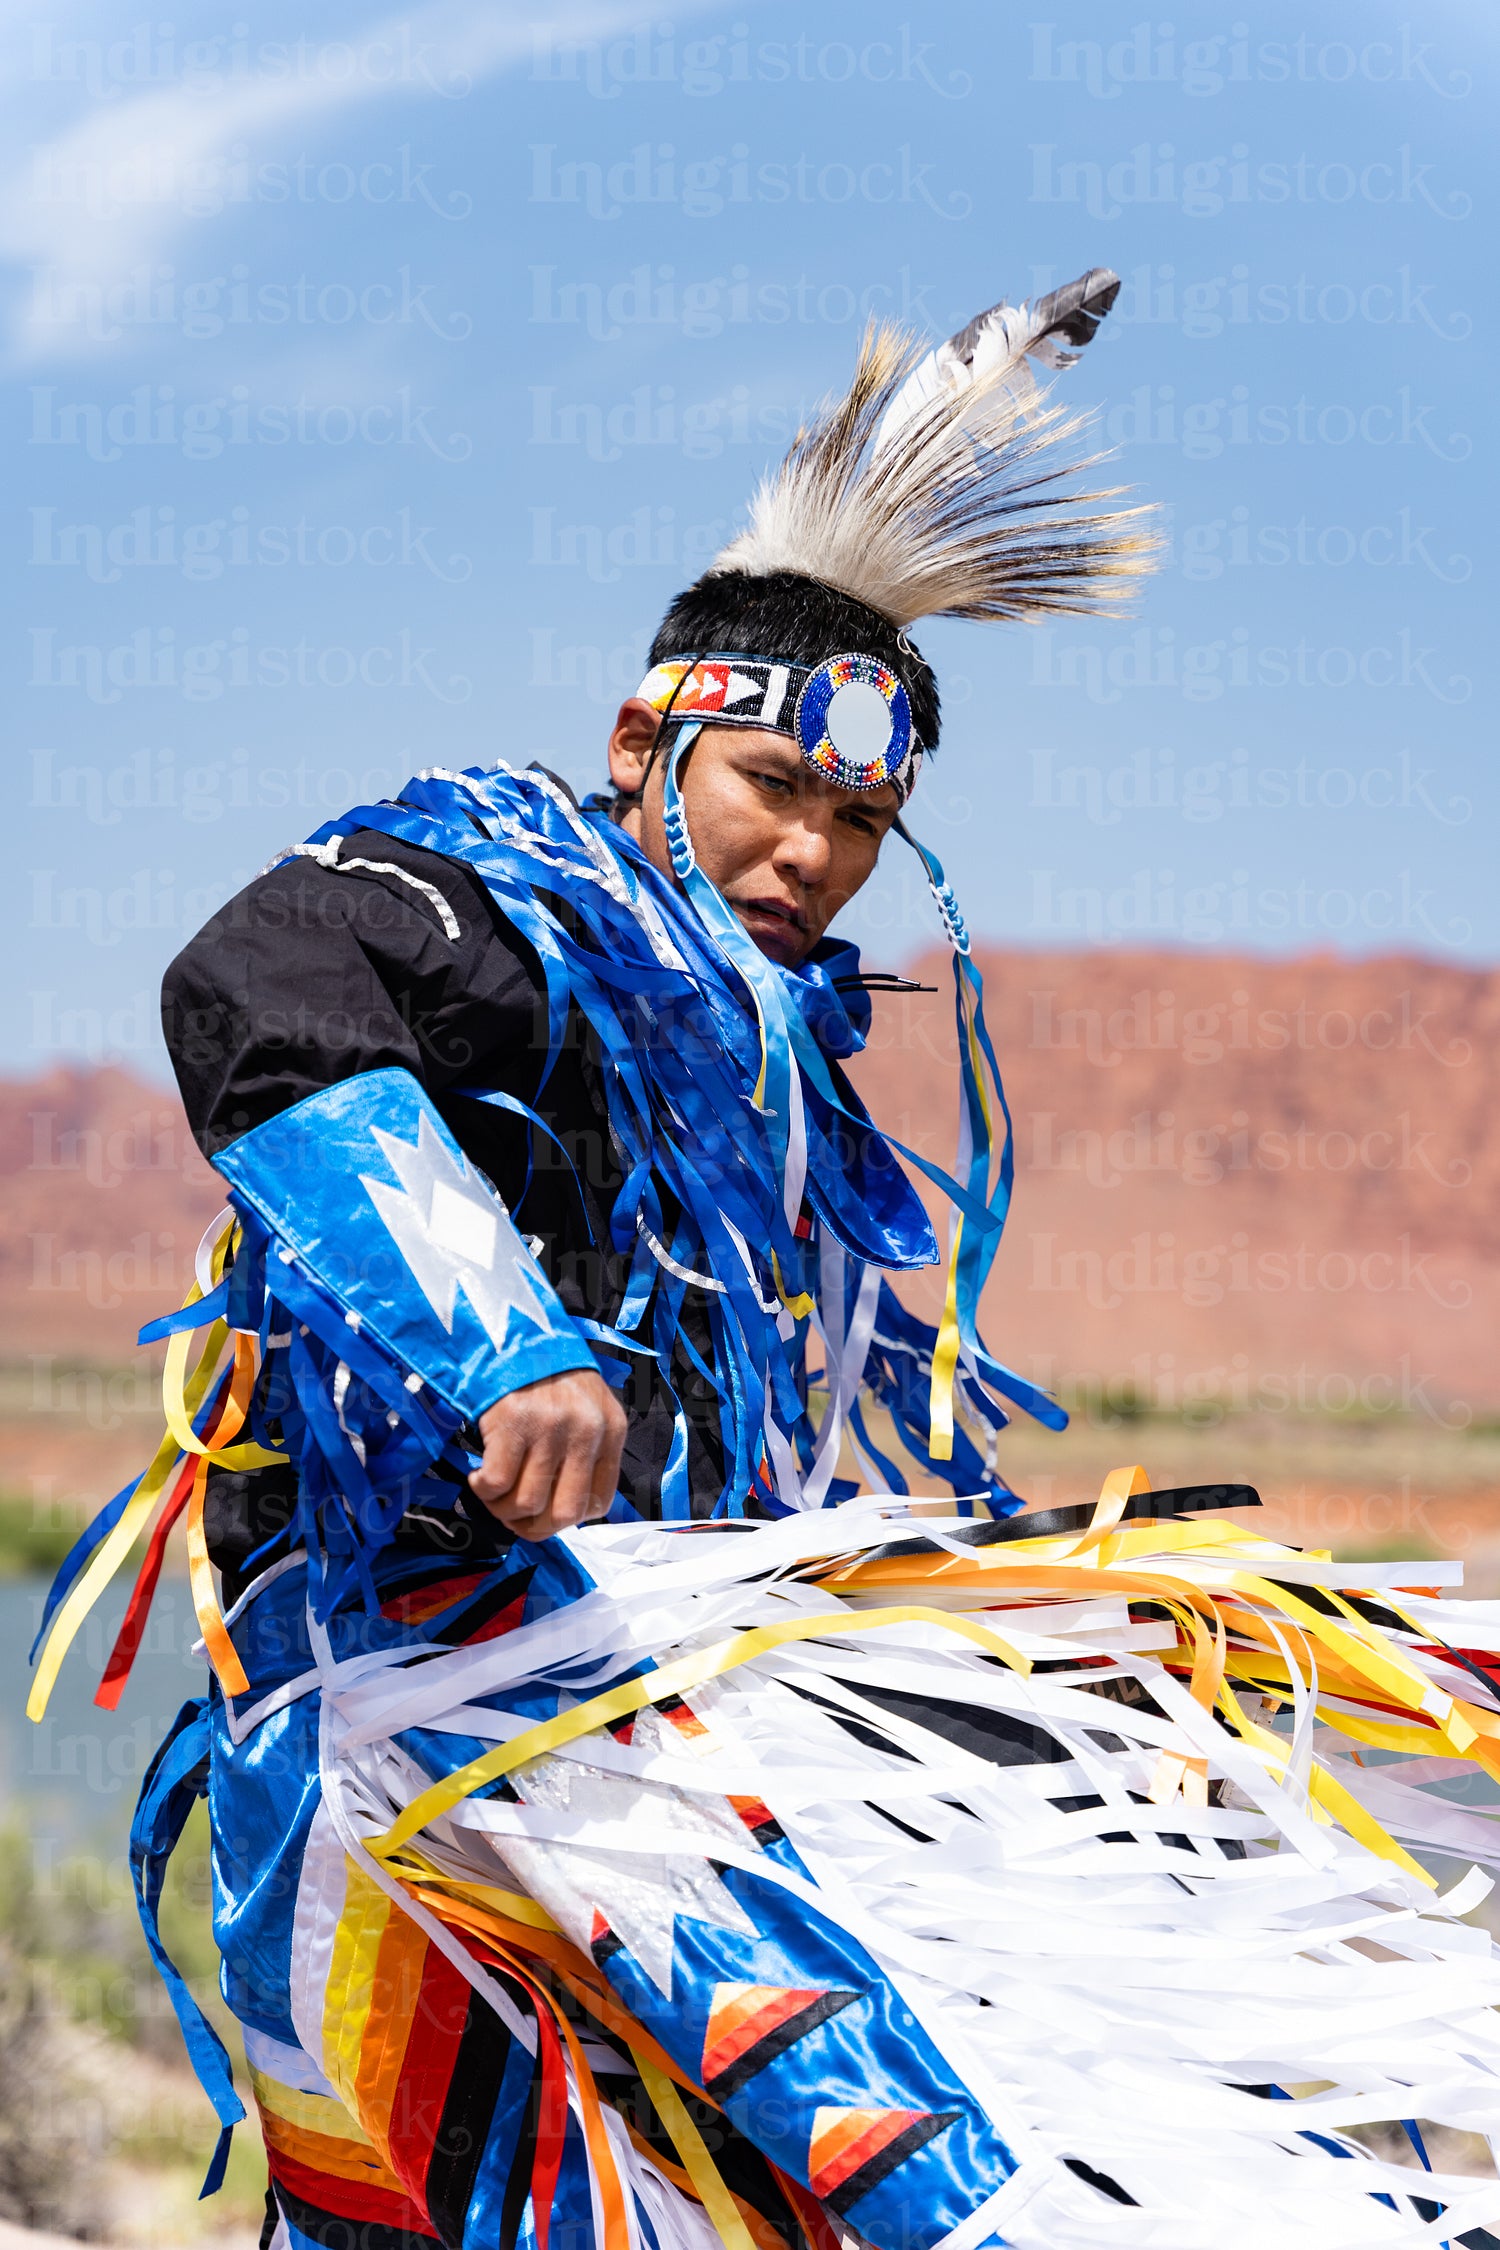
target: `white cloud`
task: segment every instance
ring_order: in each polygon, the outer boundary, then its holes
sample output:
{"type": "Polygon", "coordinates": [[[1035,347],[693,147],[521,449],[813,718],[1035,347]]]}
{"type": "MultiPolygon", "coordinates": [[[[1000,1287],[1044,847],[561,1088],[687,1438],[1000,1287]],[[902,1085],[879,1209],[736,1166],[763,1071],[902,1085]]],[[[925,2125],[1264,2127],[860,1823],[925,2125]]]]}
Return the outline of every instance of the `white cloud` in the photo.
{"type": "MultiPolygon", "coordinates": [[[[556,42],[608,40],[643,20],[646,0],[590,0],[548,11],[490,0],[434,0],[434,4],[323,37],[306,36],[272,67],[242,68],[231,50],[220,67],[183,75],[174,49],[146,59],[159,82],[134,93],[117,78],[91,88],[86,77],[48,81],[53,96],[76,84],[78,117],[21,156],[0,193],[0,257],[31,273],[30,286],[18,294],[9,341],[13,367],[119,348],[106,319],[90,320],[87,309],[169,258],[180,234],[233,201],[236,165],[253,135],[258,160],[268,141],[300,126],[325,129],[355,107],[398,98],[452,104],[485,78],[525,63],[537,37],[556,42]]],[[[24,149],[28,102],[36,104],[37,86],[16,71],[8,84],[8,146],[24,149]]],[[[111,38],[87,40],[72,26],[66,35],[81,50],[106,56],[111,38]]],[[[122,32],[121,45],[156,32],[145,24],[122,32]]],[[[26,52],[24,31],[12,52],[26,52]]]]}

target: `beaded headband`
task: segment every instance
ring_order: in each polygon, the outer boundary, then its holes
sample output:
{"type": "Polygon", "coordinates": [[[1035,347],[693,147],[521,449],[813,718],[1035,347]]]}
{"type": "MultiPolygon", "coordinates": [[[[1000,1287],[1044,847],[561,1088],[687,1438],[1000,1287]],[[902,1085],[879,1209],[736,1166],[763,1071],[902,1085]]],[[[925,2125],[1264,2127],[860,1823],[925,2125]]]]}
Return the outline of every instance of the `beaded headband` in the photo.
{"type": "Polygon", "coordinates": [[[678,718],[746,726],[780,732],[794,739],[809,770],[840,787],[868,793],[890,783],[903,805],[909,796],[922,758],[914,740],[908,691],[890,667],[865,653],[835,655],[815,667],[734,653],[668,660],[652,668],[637,693],[656,710],[678,718]]]}

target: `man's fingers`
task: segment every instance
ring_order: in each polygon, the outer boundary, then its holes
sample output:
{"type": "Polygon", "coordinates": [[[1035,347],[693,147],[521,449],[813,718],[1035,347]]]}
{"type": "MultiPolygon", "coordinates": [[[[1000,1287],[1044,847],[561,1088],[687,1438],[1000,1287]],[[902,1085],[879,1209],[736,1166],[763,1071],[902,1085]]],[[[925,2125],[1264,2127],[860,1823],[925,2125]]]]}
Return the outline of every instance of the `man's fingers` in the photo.
{"type": "Polygon", "coordinates": [[[616,1400],[610,1399],[615,1412],[608,1418],[604,1438],[594,1463],[586,1518],[596,1520],[608,1513],[618,1490],[620,1466],[627,1425],[625,1414],[616,1400]]]}
{"type": "Polygon", "coordinates": [[[492,1421],[486,1433],[483,1460],[469,1478],[470,1486],[480,1500],[489,1506],[509,1492],[516,1482],[527,1453],[527,1437],[519,1417],[496,1418],[492,1421]]]}
{"type": "Polygon", "coordinates": [[[550,1507],[550,1531],[557,1532],[607,1515],[617,1488],[619,1464],[626,1428],[625,1416],[617,1401],[601,1385],[597,1419],[590,1431],[581,1428],[559,1469],[550,1507]]]}
{"type": "Polygon", "coordinates": [[[503,1496],[504,1517],[514,1528],[523,1529],[526,1536],[542,1538],[550,1535],[551,1526],[538,1527],[535,1520],[548,1514],[558,1473],[563,1458],[561,1449],[550,1434],[529,1447],[514,1482],[503,1496]]]}
{"type": "Polygon", "coordinates": [[[549,1531],[553,1532],[569,1528],[588,1518],[597,1454],[592,1446],[574,1445],[561,1463],[551,1497],[549,1531]]]}
{"type": "Polygon", "coordinates": [[[606,1465],[607,1457],[602,1453],[594,1465],[580,1521],[597,1521],[606,1516],[613,1502],[618,1485],[617,1469],[612,1473],[606,1465]]]}
{"type": "Polygon", "coordinates": [[[614,1497],[626,1428],[625,1412],[598,1375],[582,1370],[522,1387],[480,1417],[485,1455],[468,1480],[477,1498],[509,1529],[533,1542],[606,1513],[614,1497]]]}

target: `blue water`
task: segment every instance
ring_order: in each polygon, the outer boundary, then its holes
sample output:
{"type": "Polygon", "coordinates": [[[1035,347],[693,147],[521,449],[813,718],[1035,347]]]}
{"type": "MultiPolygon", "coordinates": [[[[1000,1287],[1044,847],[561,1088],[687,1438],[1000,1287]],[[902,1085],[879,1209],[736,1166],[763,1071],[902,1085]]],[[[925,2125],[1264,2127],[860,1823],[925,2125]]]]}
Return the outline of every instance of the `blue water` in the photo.
{"type": "Polygon", "coordinates": [[[83,1627],[62,1669],[46,1717],[36,1725],[26,1719],[24,1707],[31,1680],[27,1654],[40,1620],[47,1580],[0,1580],[0,1824],[25,1827],[36,1844],[67,1852],[85,1846],[122,1852],[143,1771],[182,1703],[205,1689],[206,1665],[188,1654],[197,1633],[188,1588],[182,1581],[160,1586],[141,1649],[118,1711],[102,1711],[91,1702],[124,1607],[126,1591],[113,1589],[83,1627]]]}

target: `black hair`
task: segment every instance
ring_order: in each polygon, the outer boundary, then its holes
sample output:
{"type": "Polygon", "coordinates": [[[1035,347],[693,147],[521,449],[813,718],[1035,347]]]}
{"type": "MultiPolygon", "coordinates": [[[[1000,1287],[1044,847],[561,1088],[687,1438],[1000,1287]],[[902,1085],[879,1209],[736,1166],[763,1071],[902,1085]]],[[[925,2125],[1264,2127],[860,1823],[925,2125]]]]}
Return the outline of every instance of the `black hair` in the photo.
{"type": "Polygon", "coordinates": [[[914,737],[925,752],[936,748],[940,718],[939,693],[931,668],[907,635],[871,606],[798,572],[784,571],[755,575],[734,571],[710,571],[674,599],[650,646],[651,665],[675,658],[735,653],[814,666],[843,653],[867,653],[889,666],[903,682],[910,702],[914,737]]]}

